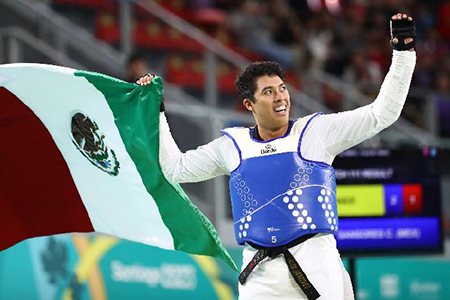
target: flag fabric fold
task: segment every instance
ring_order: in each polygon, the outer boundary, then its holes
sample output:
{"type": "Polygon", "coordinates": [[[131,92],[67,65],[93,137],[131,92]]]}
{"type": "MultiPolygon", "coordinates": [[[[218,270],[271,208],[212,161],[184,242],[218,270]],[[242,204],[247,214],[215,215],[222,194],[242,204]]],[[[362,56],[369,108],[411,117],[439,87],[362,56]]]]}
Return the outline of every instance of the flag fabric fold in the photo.
{"type": "Polygon", "coordinates": [[[162,96],[163,87],[161,78],[156,77],[149,86],[139,86],[101,74],[48,65],[34,64],[12,64],[0,66],[0,251],[28,238],[68,232],[99,232],[162,248],[223,258],[235,271],[236,266],[222,244],[212,224],[189,199],[179,185],[168,182],[163,175],[159,162],[159,107],[162,96]]]}

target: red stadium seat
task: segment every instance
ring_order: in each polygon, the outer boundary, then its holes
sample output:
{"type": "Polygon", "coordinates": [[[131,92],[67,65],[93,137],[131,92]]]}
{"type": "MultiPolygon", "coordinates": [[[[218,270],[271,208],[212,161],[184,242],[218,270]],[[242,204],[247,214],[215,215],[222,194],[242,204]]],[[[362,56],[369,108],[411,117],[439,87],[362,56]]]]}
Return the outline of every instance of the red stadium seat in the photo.
{"type": "Polygon", "coordinates": [[[102,12],[97,14],[95,21],[96,32],[96,36],[100,39],[105,41],[109,43],[115,43],[119,42],[120,38],[120,34],[119,23],[114,13],[108,12],[102,12]]]}

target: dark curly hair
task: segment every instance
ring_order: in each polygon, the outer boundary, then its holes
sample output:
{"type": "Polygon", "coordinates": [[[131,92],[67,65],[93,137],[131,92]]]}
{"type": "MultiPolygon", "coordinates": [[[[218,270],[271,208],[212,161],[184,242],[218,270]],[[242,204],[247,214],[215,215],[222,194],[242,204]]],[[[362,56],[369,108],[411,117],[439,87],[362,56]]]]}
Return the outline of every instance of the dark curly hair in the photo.
{"type": "Polygon", "coordinates": [[[260,61],[251,63],[237,78],[235,82],[237,87],[239,96],[243,100],[247,98],[254,102],[255,102],[254,94],[256,90],[256,81],[259,77],[267,75],[268,76],[279,76],[283,81],[285,78],[285,73],[281,67],[277,62],[271,61],[260,61]]]}

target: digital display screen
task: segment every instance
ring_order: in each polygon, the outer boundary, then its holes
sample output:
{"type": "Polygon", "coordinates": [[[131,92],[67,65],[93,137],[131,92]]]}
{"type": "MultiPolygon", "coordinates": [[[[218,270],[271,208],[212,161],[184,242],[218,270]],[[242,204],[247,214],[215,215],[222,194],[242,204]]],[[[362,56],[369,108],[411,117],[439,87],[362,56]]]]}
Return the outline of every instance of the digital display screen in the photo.
{"type": "Polygon", "coordinates": [[[426,148],[422,149],[387,150],[383,149],[372,150],[364,149],[355,149],[344,152],[337,157],[333,164],[336,171],[337,191],[337,200],[339,220],[339,230],[336,236],[338,247],[342,255],[378,255],[436,253],[441,253],[443,249],[441,215],[441,203],[439,169],[439,152],[435,149],[426,148]]]}

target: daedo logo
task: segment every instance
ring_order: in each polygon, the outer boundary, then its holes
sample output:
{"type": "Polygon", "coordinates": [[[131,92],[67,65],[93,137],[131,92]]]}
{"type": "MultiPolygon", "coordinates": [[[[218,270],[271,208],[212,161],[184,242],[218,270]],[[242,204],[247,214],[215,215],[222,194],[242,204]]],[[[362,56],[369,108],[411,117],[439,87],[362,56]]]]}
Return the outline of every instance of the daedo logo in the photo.
{"type": "Polygon", "coordinates": [[[261,149],[261,154],[270,154],[275,152],[278,150],[275,147],[270,144],[268,144],[263,148],[265,149],[261,149]]]}

